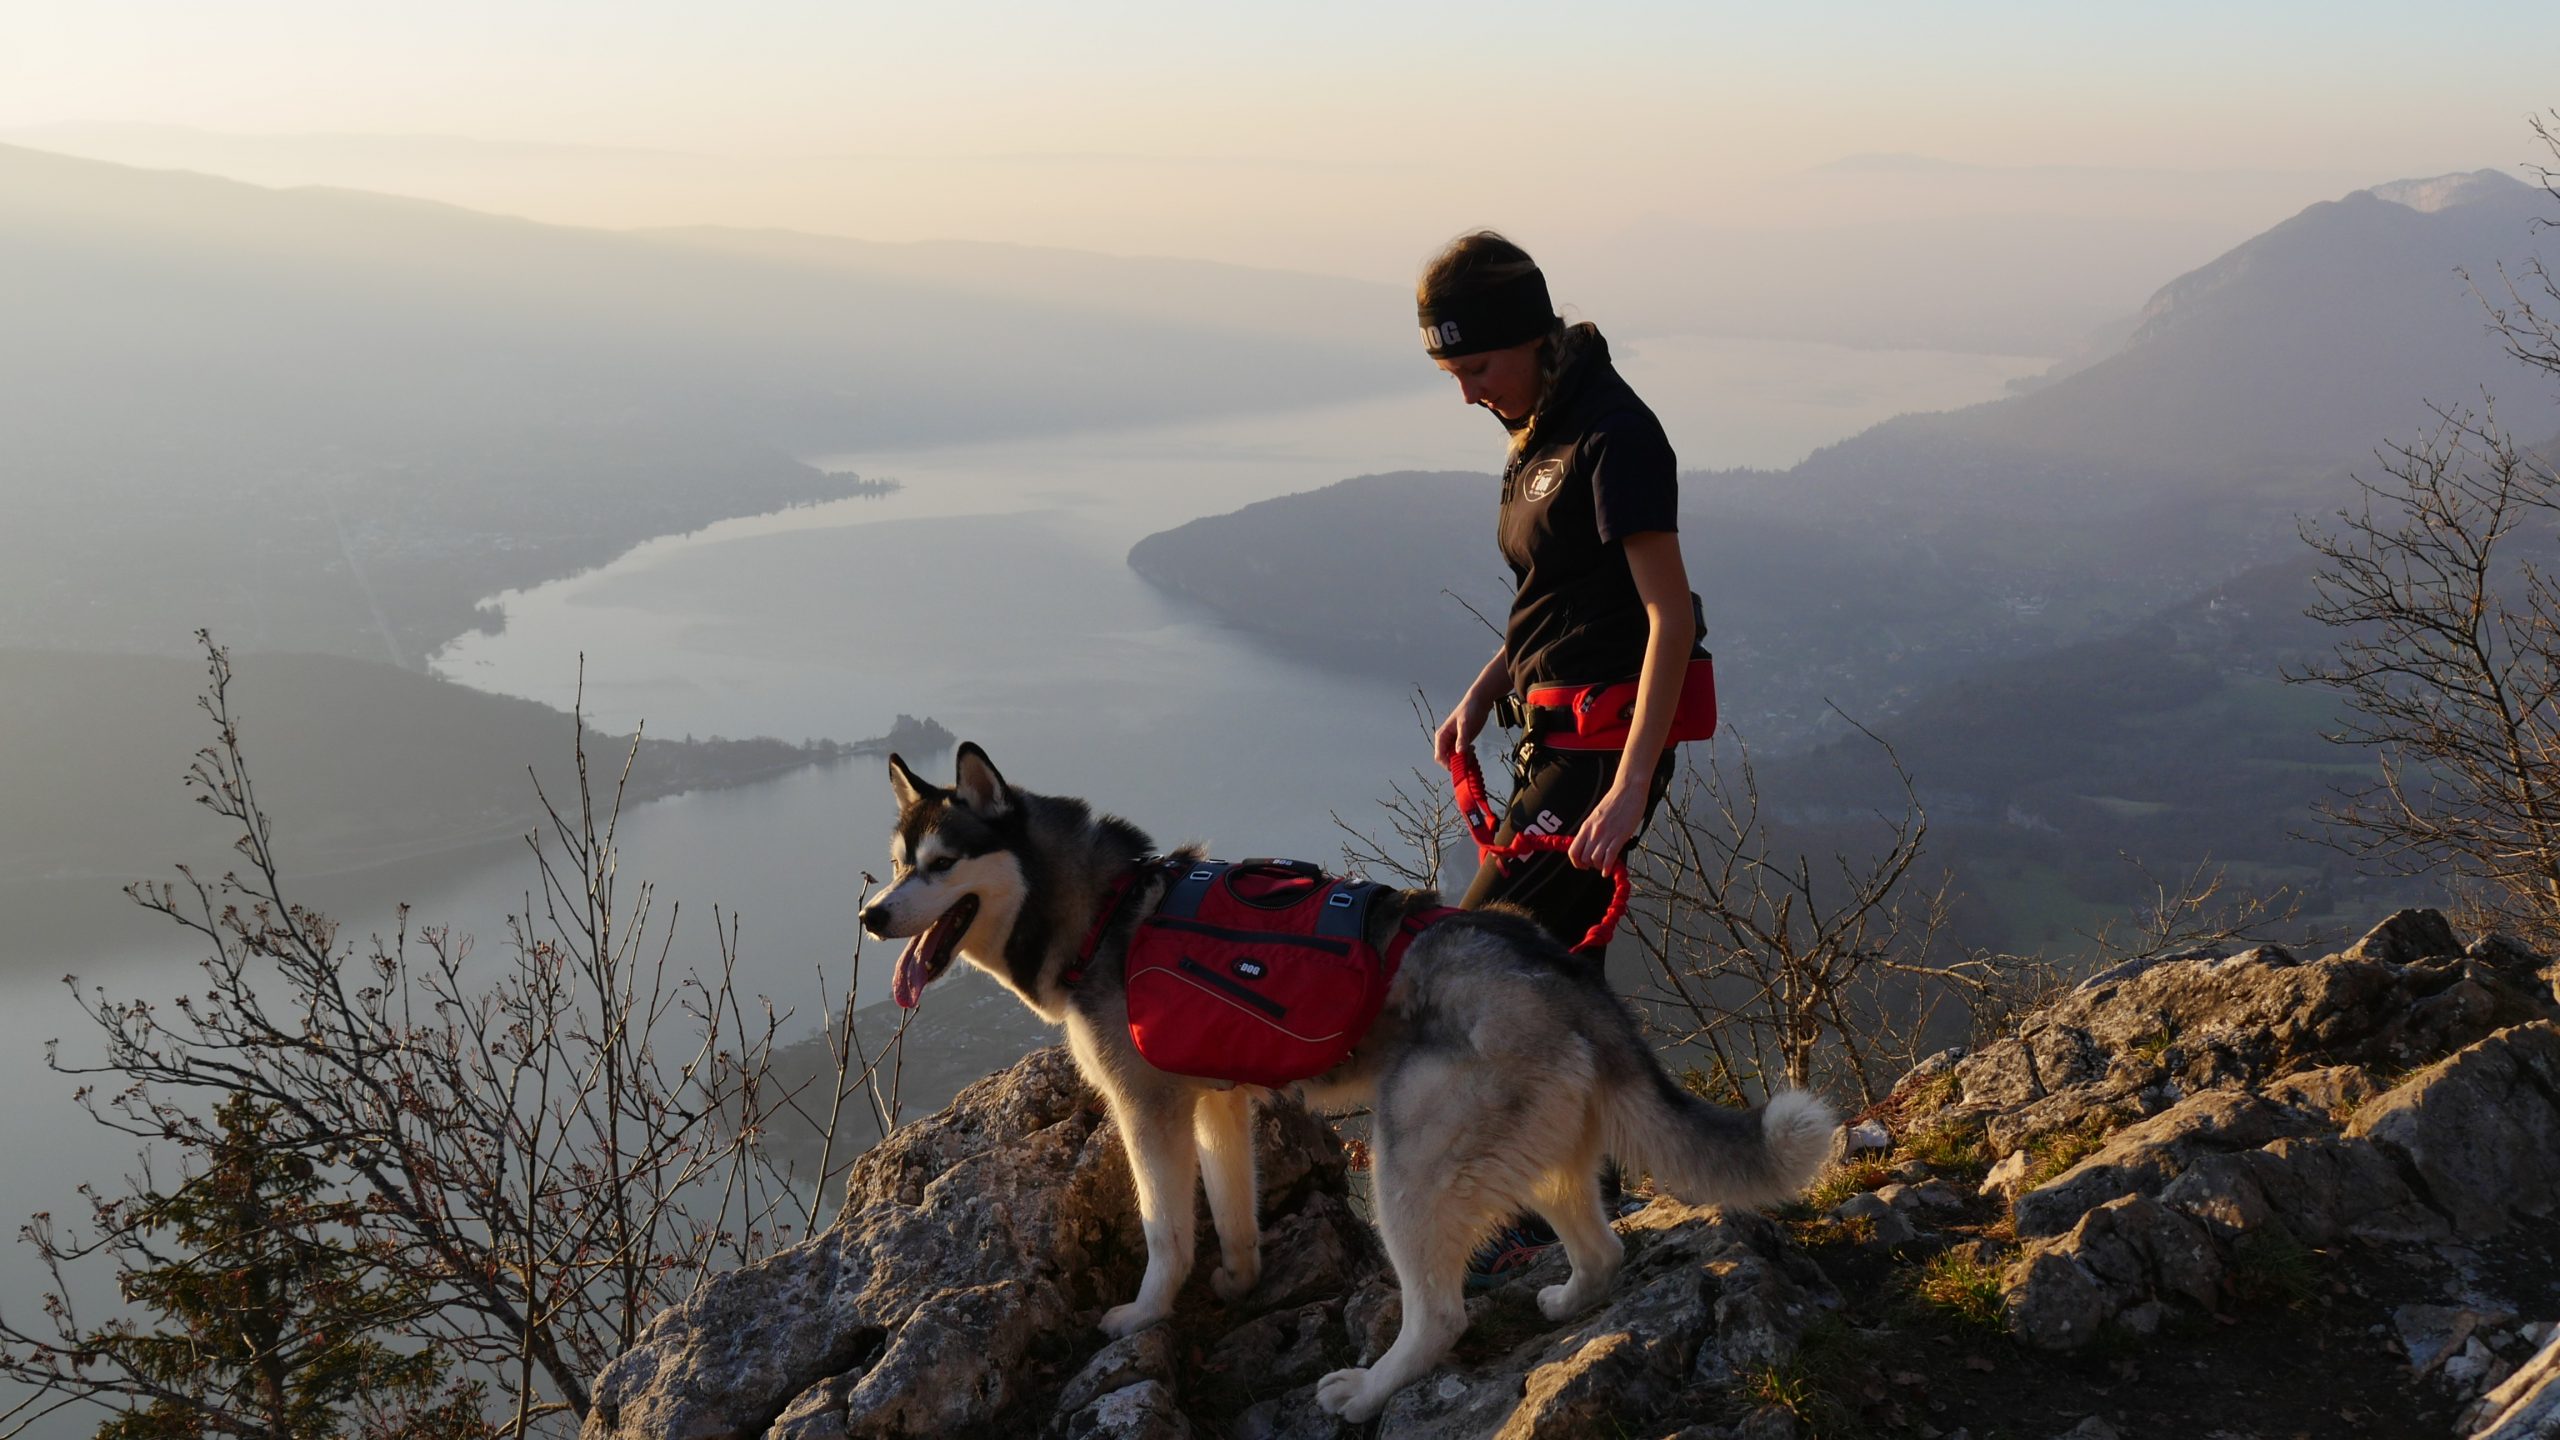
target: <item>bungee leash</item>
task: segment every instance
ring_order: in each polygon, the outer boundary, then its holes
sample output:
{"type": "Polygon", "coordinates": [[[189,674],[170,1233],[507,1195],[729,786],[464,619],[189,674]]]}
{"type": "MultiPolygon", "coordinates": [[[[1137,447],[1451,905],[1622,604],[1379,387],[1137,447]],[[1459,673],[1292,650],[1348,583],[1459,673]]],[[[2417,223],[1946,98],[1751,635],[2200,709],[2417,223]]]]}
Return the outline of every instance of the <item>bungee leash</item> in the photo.
{"type": "MultiPolygon", "coordinates": [[[[1519,833],[1506,843],[1496,843],[1500,817],[1489,799],[1481,767],[1472,746],[1460,746],[1448,762],[1458,809],[1483,864],[1544,851],[1567,852],[1571,845],[1570,836],[1519,833]]],[[[1612,895],[1606,910],[1574,948],[1574,952],[1604,953],[1628,908],[1631,896],[1631,877],[1622,859],[1603,870],[1612,882],[1612,895]]]]}

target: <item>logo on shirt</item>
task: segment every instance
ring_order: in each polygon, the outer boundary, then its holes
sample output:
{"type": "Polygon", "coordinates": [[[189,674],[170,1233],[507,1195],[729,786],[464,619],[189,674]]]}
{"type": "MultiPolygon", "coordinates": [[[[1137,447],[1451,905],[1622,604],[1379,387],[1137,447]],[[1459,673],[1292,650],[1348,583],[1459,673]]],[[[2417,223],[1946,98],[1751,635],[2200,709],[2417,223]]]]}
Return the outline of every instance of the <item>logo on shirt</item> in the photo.
{"type": "Polygon", "coordinates": [[[1525,498],[1532,501],[1543,500],[1555,492],[1561,484],[1566,468],[1566,462],[1561,459],[1550,459],[1534,467],[1526,478],[1524,489],[1525,498]]]}

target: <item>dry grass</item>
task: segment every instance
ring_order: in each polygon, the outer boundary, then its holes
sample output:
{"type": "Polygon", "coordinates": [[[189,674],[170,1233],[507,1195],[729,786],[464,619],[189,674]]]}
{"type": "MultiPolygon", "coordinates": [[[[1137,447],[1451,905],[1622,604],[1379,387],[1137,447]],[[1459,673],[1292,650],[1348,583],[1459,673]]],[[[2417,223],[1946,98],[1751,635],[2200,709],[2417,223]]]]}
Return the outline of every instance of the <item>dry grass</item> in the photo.
{"type": "Polygon", "coordinates": [[[1856,1440],[1865,1434],[1853,1396],[1862,1370],[1873,1370],[1861,1352],[1857,1335],[1835,1318],[1825,1317],[1804,1335],[1793,1357],[1743,1372],[1734,1390],[1734,1398],[1750,1409],[1779,1409],[1794,1419],[1797,1433],[1809,1440],[1856,1440]]]}
{"type": "Polygon", "coordinates": [[[2028,1145],[2030,1159],[2024,1189],[2034,1189],[2060,1176],[2104,1147],[2111,1128],[2104,1121],[2093,1120],[2074,1130],[2053,1132],[2039,1137],[2028,1145]]]}
{"type": "Polygon", "coordinates": [[[1961,1084],[1951,1069],[1913,1087],[1907,1094],[1895,1097],[1898,1114],[1905,1124],[1915,1122],[1944,1109],[1959,1097],[1961,1084]]]}
{"type": "Polygon", "coordinates": [[[1927,1165],[1935,1172],[1977,1183],[1987,1173],[1992,1163],[1979,1125],[1952,1124],[1933,1127],[1915,1134],[1905,1140],[1900,1153],[1927,1165]]]}
{"type": "Polygon", "coordinates": [[[1853,1159],[1825,1171],[1806,1192],[1800,1203],[1814,1214],[1825,1214],[1852,1196],[1875,1190],[1895,1179],[1896,1168],[1884,1158],[1870,1155],[1853,1159]]]}
{"type": "Polygon", "coordinates": [[[1948,1250],[1934,1256],[1908,1274],[1910,1297],[1927,1313],[1949,1319],[1966,1328],[2000,1331],[2005,1325],[2000,1269],[1959,1250],[1948,1250]]]}
{"type": "Polygon", "coordinates": [[[1870,1217],[1860,1216],[1844,1220],[1823,1216],[1807,1218],[1781,1216],[1799,1244],[1809,1249],[1817,1249],[1828,1246],[1862,1246],[1873,1242],[1876,1237],[1875,1221],[1870,1217]]]}

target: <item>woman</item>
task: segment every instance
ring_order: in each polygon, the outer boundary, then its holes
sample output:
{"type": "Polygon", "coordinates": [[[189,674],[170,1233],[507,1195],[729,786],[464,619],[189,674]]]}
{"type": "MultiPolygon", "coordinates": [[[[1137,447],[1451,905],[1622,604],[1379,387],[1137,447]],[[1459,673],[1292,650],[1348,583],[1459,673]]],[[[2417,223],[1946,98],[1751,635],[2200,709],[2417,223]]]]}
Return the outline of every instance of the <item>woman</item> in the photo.
{"type": "Polygon", "coordinates": [[[1498,544],[1518,583],[1502,643],[1433,736],[1435,757],[1443,764],[1474,742],[1498,702],[1539,688],[1636,681],[1636,702],[1624,741],[1616,749],[1562,748],[1553,743],[1572,716],[1551,710],[1528,710],[1513,765],[1515,788],[1499,838],[1526,832],[1571,835],[1571,847],[1484,866],[1462,902],[1471,908],[1499,901],[1524,907],[1565,944],[1576,944],[1607,907],[1612,885],[1606,873],[1632,847],[1667,786],[1674,763],[1666,742],[1701,626],[1676,535],[1677,490],[1673,452],[1657,419],[1616,372],[1597,327],[1557,319],[1541,272],[1525,250],[1488,230],[1460,237],[1432,262],[1419,285],[1418,308],[1426,348],[1471,405],[1484,405],[1512,432],[1499,513],[1498,544]]]}
{"type": "MultiPolygon", "coordinates": [[[[1577,944],[1607,908],[1613,886],[1606,869],[1620,863],[1651,816],[1674,770],[1667,741],[1701,625],[1678,543],[1675,459],[1660,423],[1615,370],[1596,326],[1566,324],[1555,315],[1542,273],[1525,250],[1490,230],[1459,237],[1430,264],[1418,288],[1418,314],[1427,351],[1459,384],[1464,402],[1488,408],[1511,433],[1498,521],[1498,545],[1517,582],[1503,641],[1432,738],[1441,764],[1472,745],[1497,704],[1542,689],[1637,681],[1634,711],[1617,748],[1582,748],[1572,712],[1530,707],[1520,710],[1522,738],[1512,760],[1515,789],[1497,840],[1522,832],[1571,835],[1570,847],[1485,864],[1461,903],[1470,908],[1503,901],[1525,909],[1566,945],[1577,944]]],[[[1540,1218],[1523,1215],[1498,1230],[1470,1260],[1469,1286],[1488,1288],[1533,1263],[1557,1237],[1540,1218]]],[[[1618,1189],[1614,1165],[1601,1180],[1612,1203],[1618,1189]]]]}

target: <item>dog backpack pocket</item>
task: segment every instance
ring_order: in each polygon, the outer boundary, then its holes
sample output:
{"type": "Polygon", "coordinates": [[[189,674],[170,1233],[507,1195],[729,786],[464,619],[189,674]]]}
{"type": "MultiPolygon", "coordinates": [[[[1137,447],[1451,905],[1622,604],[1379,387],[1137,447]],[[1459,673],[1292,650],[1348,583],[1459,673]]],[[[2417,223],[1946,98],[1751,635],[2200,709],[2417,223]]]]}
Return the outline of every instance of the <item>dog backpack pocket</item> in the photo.
{"type": "Polygon", "coordinates": [[[1135,927],[1125,971],[1130,1030],[1138,1051],[1149,1063],[1168,1073],[1278,1088],[1320,1074],[1344,1061],[1382,1009],[1392,972],[1366,937],[1369,908],[1384,886],[1332,877],[1305,862],[1250,860],[1238,863],[1198,861],[1175,880],[1155,913],[1135,927]]]}

